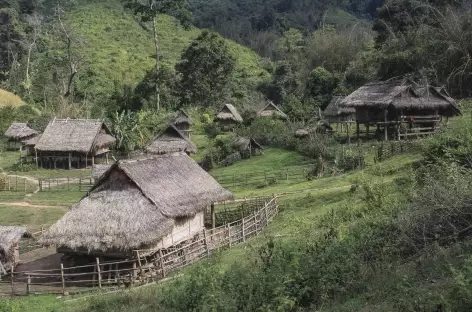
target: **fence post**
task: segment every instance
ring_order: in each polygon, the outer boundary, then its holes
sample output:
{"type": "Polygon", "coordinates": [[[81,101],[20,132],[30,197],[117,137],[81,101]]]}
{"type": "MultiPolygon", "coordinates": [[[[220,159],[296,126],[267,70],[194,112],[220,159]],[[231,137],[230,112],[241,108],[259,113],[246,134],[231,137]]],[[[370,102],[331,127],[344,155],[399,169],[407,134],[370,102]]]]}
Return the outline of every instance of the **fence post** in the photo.
{"type": "Polygon", "coordinates": [[[98,280],[98,284],[99,288],[103,288],[102,287],[101,281],[102,283],[101,271],[100,266],[99,259],[97,256],[96,260],[97,274],[98,280]]]}
{"type": "Polygon", "coordinates": [[[204,238],[204,242],[206,250],[207,256],[208,257],[210,256],[210,252],[208,244],[207,234],[206,233],[206,229],[203,229],[204,238]]]}
{"type": "Polygon", "coordinates": [[[139,252],[139,250],[136,250],[136,255],[137,259],[140,272],[141,278],[145,278],[143,276],[143,271],[140,257],[139,252]]]}
{"type": "Polygon", "coordinates": [[[162,274],[164,278],[166,276],[165,267],[163,256],[162,249],[159,249],[159,255],[160,265],[162,270],[162,274]]]}
{"type": "Polygon", "coordinates": [[[40,177],[38,180],[39,188],[39,190],[42,191],[42,180],[40,177]]]}
{"type": "Polygon", "coordinates": [[[15,295],[14,280],[14,266],[12,263],[11,268],[11,287],[13,296],[15,295]]]}
{"type": "Polygon", "coordinates": [[[215,206],[213,202],[210,207],[211,207],[211,218],[212,228],[215,228],[216,226],[216,219],[215,206]]]}
{"type": "Polygon", "coordinates": [[[18,176],[16,176],[15,188],[15,192],[18,192],[18,176]]]}
{"type": "Polygon", "coordinates": [[[79,191],[82,191],[82,186],[81,188],[82,184],[82,179],[83,178],[79,177],[79,191]]]}
{"type": "Polygon", "coordinates": [[[255,210],[253,214],[254,220],[255,230],[256,236],[258,233],[257,218],[257,214],[255,210]]]}
{"type": "Polygon", "coordinates": [[[133,278],[132,283],[134,283],[134,281],[135,281],[137,277],[136,262],[133,262],[133,275],[132,273],[133,278]]]}
{"type": "Polygon", "coordinates": [[[242,222],[242,237],[244,243],[245,241],[245,222],[244,218],[245,219],[243,215],[242,222]]]}
{"type": "Polygon", "coordinates": [[[29,295],[31,290],[31,276],[29,275],[27,275],[27,281],[26,290],[26,294],[29,295]]]}
{"type": "Polygon", "coordinates": [[[51,180],[49,178],[48,180],[48,189],[50,192],[50,186],[51,182],[50,184],[51,180]]]}
{"type": "Polygon", "coordinates": [[[63,263],[60,264],[61,271],[61,275],[62,289],[62,294],[65,295],[65,286],[64,271],[63,263]]]}
{"type": "Polygon", "coordinates": [[[269,224],[269,222],[267,210],[267,203],[264,203],[264,209],[266,222],[266,226],[270,225],[269,224]]]}

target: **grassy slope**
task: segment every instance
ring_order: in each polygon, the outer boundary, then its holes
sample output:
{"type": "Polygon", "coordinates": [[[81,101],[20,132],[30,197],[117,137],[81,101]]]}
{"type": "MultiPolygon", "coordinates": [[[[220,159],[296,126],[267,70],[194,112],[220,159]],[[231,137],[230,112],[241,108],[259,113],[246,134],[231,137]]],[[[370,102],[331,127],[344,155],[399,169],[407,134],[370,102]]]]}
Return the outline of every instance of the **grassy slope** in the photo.
{"type": "MultiPolygon", "coordinates": [[[[107,0],[98,2],[91,2],[78,5],[67,15],[67,20],[72,29],[86,42],[83,52],[90,69],[86,76],[79,79],[81,84],[88,87],[89,92],[102,95],[109,95],[115,89],[114,84],[123,85],[136,85],[144,76],[146,71],[153,68],[154,45],[150,31],[141,26],[131,13],[125,12],[119,0],[107,0]]],[[[199,34],[201,30],[194,28],[185,31],[173,18],[167,16],[160,16],[158,20],[158,32],[162,64],[172,66],[179,60],[182,52],[199,34]]],[[[254,52],[249,49],[228,40],[231,51],[237,60],[238,77],[244,72],[244,80],[250,83],[266,78],[270,75],[260,66],[260,57],[254,52]]]]}
{"type": "Polygon", "coordinates": [[[0,90],[0,108],[3,107],[9,106],[13,107],[17,107],[22,105],[24,104],[20,97],[8,91],[1,89],[0,90]]]}

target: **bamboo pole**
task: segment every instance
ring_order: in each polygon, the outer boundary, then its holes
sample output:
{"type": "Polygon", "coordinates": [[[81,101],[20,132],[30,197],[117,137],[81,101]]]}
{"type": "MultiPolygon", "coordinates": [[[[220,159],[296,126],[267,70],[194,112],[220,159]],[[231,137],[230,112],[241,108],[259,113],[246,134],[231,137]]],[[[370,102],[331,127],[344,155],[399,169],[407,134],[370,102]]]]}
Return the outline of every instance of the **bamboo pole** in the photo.
{"type": "Polygon", "coordinates": [[[204,243],[207,255],[208,258],[210,255],[210,251],[208,245],[208,240],[206,232],[206,229],[203,230],[204,238],[204,243]]]}
{"type": "Polygon", "coordinates": [[[231,232],[231,227],[228,223],[226,226],[227,226],[227,230],[229,243],[229,248],[232,248],[231,232]]]}
{"type": "Polygon", "coordinates": [[[100,266],[100,262],[98,257],[97,256],[96,261],[97,274],[98,280],[98,284],[99,288],[102,288],[102,279],[100,266]]]}
{"type": "Polygon", "coordinates": [[[140,257],[139,250],[136,250],[136,255],[137,259],[140,272],[141,277],[143,276],[143,272],[142,265],[140,257]]]}
{"type": "Polygon", "coordinates": [[[65,286],[64,271],[63,263],[60,264],[61,274],[62,290],[62,294],[65,295],[65,286]]]}
{"type": "Polygon", "coordinates": [[[27,275],[27,281],[26,290],[26,294],[29,295],[31,291],[31,276],[29,275],[27,275]]]}
{"type": "Polygon", "coordinates": [[[13,297],[15,295],[14,280],[14,266],[15,265],[11,264],[11,285],[12,293],[13,297]]]}
{"type": "Polygon", "coordinates": [[[264,204],[264,209],[266,222],[266,226],[270,225],[269,224],[268,214],[267,211],[267,203],[264,204]]]}

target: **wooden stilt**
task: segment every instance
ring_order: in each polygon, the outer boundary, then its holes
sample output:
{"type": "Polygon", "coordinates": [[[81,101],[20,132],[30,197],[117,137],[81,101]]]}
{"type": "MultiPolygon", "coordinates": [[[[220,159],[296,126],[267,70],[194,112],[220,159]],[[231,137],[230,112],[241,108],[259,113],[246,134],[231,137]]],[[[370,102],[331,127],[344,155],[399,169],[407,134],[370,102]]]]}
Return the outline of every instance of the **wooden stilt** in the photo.
{"type": "Polygon", "coordinates": [[[38,154],[36,148],[35,150],[35,156],[37,169],[39,169],[38,154]]]}
{"type": "Polygon", "coordinates": [[[357,144],[359,145],[360,136],[360,132],[359,121],[356,121],[356,130],[357,144]]]}
{"type": "Polygon", "coordinates": [[[68,160],[68,169],[70,170],[72,166],[72,164],[71,161],[72,163],[71,157],[72,157],[71,153],[69,153],[68,160]]]}

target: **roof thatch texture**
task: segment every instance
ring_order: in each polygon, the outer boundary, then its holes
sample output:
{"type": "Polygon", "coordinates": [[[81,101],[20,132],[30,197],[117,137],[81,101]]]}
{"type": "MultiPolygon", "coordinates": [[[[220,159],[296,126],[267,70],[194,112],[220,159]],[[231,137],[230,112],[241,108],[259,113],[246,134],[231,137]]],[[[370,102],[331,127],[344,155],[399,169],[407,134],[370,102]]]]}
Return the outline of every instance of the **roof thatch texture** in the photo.
{"type": "Polygon", "coordinates": [[[334,96],[329,104],[323,112],[324,116],[335,117],[344,115],[348,115],[355,114],[355,108],[349,107],[345,107],[340,105],[341,101],[346,97],[343,96],[334,96]]]}
{"type": "Polygon", "coordinates": [[[175,219],[192,216],[201,211],[211,203],[231,199],[233,194],[223,188],[193,160],[183,152],[131,160],[121,161],[113,165],[95,185],[87,196],[74,206],[55,224],[44,234],[41,240],[43,244],[74,249],[83,248],[89,251],[96,250],[128,250],[155,242],[171,232],[175,223],[175,219]]]}
{"type": "Polygon", "coordinates": [[[35,147],[37,150],[44,151],[74,152],[87,153],[96,147],[101,148],[114,142],[114,138],[110,134],[109,130],[102,121],[89,119],[90,120],[78,119],[55,119],[50,121],[43,134],[42,134],[35,147]]]}
{"type": "Polygon", "coordinates": [[[288,119],[288,116],[275,105],[272,101],[268,101],[266,105],[257,113],[257,116],[264,117],[269,117],[276,116],[280,118],[287,119],[288,119]]]}
{"type": "Polygon", "coordinates": [[[216,116],[216,120],[225,121],[229,120],[237,122],[243,122],[243,119],[235,107],[231,104],[225,104],[224,106],[216,116]]]}
{"type": "Polygon", "coordinates": [[[430,91],[427,97],[416,91],[417,87],[409,80],[397,80],[395,81],[371,82],[361,87],[346,97],[341,102],[341,106],[354,108],[363,107],[374,107],[382,109],[392,106],[397,109],[447,109],[454,105],[449,98],[443,95],[432,87],[426,87],[430,91]]]}
{"type": "Polygon", "coordinates": [[[173,125],[169,125],[167,128],[151,140],[151,141],[145,148],[146,152],[153,154],[164,154],[168,153],[179,152],[196,153],[197,149],[196,145],[192,142],[179,130],[173,125]]]}
{"type": "Polygon", "coordinates": [[[30,138],[20,141],[26,146],[35,146],[39,140],[41,136],[41,132],[40,134],[35,135],[30,138]]]}
{"type": "Polygon", "coordinates": [[[112,165],[106,164],[95,164],[92,168],[92,176],[95,181],[99,180],[106,172],[107,170],[111,168],[112,165]]]}
{"type": "Polygon", "coordinates": [[[38,134],[39,133],[35,130],[29,127],[27,123],[12,123],[5,133],[4,134],[5,137],[17,140],[27,139],[33,136],[38,134]]]}
{"type": "Polygon", "coordinates": [[[190,116],[182,109],[180,109],[178,114],[176,118],[174,119],[173,123],[174,125],[185,124],[192,125],[192,120],[190,116]]]}
{"type": "Polygon", "coordinates": [[[234,146],[236,146],[240,151],[244,151],[248,149],[249,147],[256,148],[262,150],[263,150],[263,147],[253,138],[240,137],[236,137],[233,142],[234,146]]]}
{"type": "Polygon", "coordinates": [[[14,245],[20,241],[20,240],[27,232],[26,228],[22,227],[14,226],[0,226],[0,258],[6,256],[10,253],[11,249],[14,245]]]}

